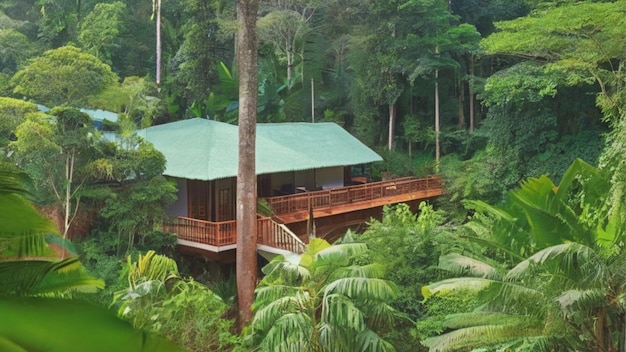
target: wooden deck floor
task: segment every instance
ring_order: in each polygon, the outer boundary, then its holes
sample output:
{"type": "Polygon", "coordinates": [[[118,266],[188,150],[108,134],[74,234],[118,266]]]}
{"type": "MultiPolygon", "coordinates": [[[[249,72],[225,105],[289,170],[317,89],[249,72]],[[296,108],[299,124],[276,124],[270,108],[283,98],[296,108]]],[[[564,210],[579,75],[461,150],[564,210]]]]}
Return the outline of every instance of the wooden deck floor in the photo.
{"type": "Polygon", "coordinates": [[[307,220],[312,209],[314,218],[318,218],[331,216],[374,208],[389,204],[393,204],[412,201],[429,199],[443,195],[443,189],[439,175],[425,178],[403,178],[321,191],[308,192],[285,196],[266,198],[267,202],[274,211],[275,217],[286,224],[299,222],[307,220]]]}

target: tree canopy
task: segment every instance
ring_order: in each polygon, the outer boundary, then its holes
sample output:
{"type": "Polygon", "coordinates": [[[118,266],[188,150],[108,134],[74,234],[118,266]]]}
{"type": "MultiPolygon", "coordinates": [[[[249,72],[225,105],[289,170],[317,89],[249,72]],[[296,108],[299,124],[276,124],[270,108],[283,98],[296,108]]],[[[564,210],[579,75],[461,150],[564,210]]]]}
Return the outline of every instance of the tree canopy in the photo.
{"type": "Polygon", "coordinates": [[[111,68],[96,57],[72,46],[65,46],[60,48],[47,51],[41,56],[34,59],[27,65],[13,76],[12,83],[15,87],[14,92],[37,102],[51,107],[66,104],[79,107],[88,103],[91,98],[109,86],[118,82],[118,78],[111,68]]]}

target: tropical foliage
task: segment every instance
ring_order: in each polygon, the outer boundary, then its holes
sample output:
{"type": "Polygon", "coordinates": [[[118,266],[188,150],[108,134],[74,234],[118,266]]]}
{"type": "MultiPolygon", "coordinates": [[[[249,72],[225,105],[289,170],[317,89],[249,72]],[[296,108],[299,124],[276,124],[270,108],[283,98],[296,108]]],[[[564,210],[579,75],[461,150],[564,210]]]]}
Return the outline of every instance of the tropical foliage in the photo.
{"type": "Polygon", "coordinates": [[[1,222],[0,273],[3,284],[0,291],[3,295],[33,296],[40,295],[54,295],[63,296],[77,290],[93,291],[104,286],[102,281],[89,275],[81,265],[70,244],[59,237],[58,230],[52,222],[40,214],[25,196],[30,196],[25,187],[25,182],[30,182],[25,173],[3,163],[0,167],[0,218],[1,222]]]}
{"type": "Polygon", "coordinates": [[[415,321],[425,319],[429,314],[424,306],[420,288],[427,283],[444,278],[443,272],[436,267],[439,254],[445,253],[453,248],[460,248],[461,242],[452,237],[450,233],[442,228],[444,217],[441,211],[435,211],[432,205],[422,202],[419,206],[419,215],[414,214],[408,205],[402,204],[384,207],[381,221],[373,219],[368,223],[368,229],[361,235],[352,235],[357,241],[365,243],[369,250],[358,256],[357,263],[361,264],[374,263],[379,263],[385,266],[385,273],[384,278],[394,283],[398,288],[398,295],[388,303],[408,318],[398,322],[394,329],[383,337],[393,344],[397,351],[417,351],[419,344],[419,337],[413,333],[415,321]]]}
{"type": "Polygon", "coordinates": [[[394,309],[387,303],[397,295],[396,285],[382,279],[383,267],[378,264],[359,265],[353,264],[351,258],[366,252],[368,247],[361,243],[346,242],[332,245],[321,239],[312,239],[305,253],[297,255],[278,256],[262,269],[266,275],[255,292],[254,314],[245,343],[255,350],[264,351],[394,351],[393,346],[379,336],[392,326],[397,317],[394,309]]]}
{"type": "Polygon", "coordinates": [[[113,303],[119,306],[119,316],[132,322],[133,326],[165,337],[192,351],[223,351],[232,350],[233,346],[238,344],[238,337],[232,334],[233,321],[222,318],[229,307],[215,294],[205,286],[191,279],[180,278],[176,262],[169,258],[150,250],[133,261],[129,255],[125,270],[128,283],[127,288],[115,294],[113,303]]]}
{"type": "Polygon", "coordinates": [[[441,231],[440,226],[443,222],[443,217],[441,213],[434,210],[432,206],[422,202],[419,207],[419,216],[414,215],[408,205],[402,204],[384,207],[381,221],[373,220],[368,223],[368,228],[362,235],[354,235],[355,239],[366,244],[369,250],[363,255],[359,257],[359,261],[366,263],[385,263],[385,278],[395,283],[399,288],[398,297],[391,303],[395,308],[407,314],[414,320],[422,315],[420,287],[425,284],[440,278],[440,274],[436,267],[438,252],[442,254],[455,244],[446,242],[446,233],[441,231]]]}
{"type": "MultiPolygon", "coordinates": [[[[259,0],[258,23],[258,83],[248,80],[257,94],[258,122],[335,121],[377,150],[386,160],[371,167],[373,177],[442,173],[447,193],[433,207],[423,205],[417,218],[405,207],[386,208],[382,221],[371,221],[359,244],[339,244],[340,260],[316,243],[307,255],[281,257],[268,265],[257,292],[256,319],[247,336],[250,349],[299,349],[306,341],[310,350],[355,350],[356,341],[345,336],[364,336],[388,349],[415,351],[419,339],[432,349],[523,350],[623,350],[623,225],[626,221],[626,148],[625,1],[453,0],[259,0]],[[350,274],[364,280],[374,278],[389,290],[376,296],[408,318],[381,323],[359,294],[340,292],[334,282],[350,274]],[[460,274],[467,277],[442,281],[419,289],[429,281],[460,274]],[[268,317],[285,324],[270,328],[268,317]]],[[[141,250],[172,250],[176,238],[157,229],[174,192],[173,185],[159,176],[164,167],[162,155],[131,133],[136,128],[195,116],[236,123],[239,106],[237,58],[253,58],[236,48],[236,2],[220,0],[99,1],[9,0],[0,5],[0,158],[27,171],[33,180],[24,187],[20,172],[8,171],[9,187],[0,218],[0,294],[79,296],[82,289],[102,286],[102,282],[85,273],[71,245],[31,207],[57,203],[64,233],[76,219],[98,215],[90,238],[81,244],[85,264],[107,282],[108,290],[100,290],[97,299],[108,304],[120,284],[118,278],[124,255],[141,250]],[[78,108],[102,108],[119,113],[120,124],[104,126],[122,136],[117,142],[105,142],[78,108]],[[40,104],[57,108],[45,115],[40,104]],[[156,65],[163,78],[155,78],[156,65]]],[[[176,337],[190,349],[200,349],[199,342],[216,349],[237,347],[237,339],[227,332],[231,321],[219,319],[226,306],[195,281],[174,277],[144,280],[137,274],[117,302],[129,306],[128,317],[161,334],[176,337]]],[[[22,303],[42,311],[49,302],[38,299],[0,301],[4,322],[64,322],[26,311],[22,303]]],[[[57,335],[31,334],[57,343],[62,337],[84,351],[96,348],[53,330],[57,335]]],[[[98,338],[86,331],[89,324],[72,321],[84,338],[98,338]]],[[[74,305],[89,315],[92,309],[74,301],[49,304],[74,305]]],[[[93,330],[117,330],[116,323],[95,326],[93,330]]],[[[199,261],[184,261],[195,272],[202,272],[199,261]]],[[[0,333],[0,350],[19,349],[6,343],[0,333]]],[[[42,349],[23,338],[23,349],[42,349]]],[[[369,284],[362,286],[363,296],[371,293],[369,284]]],[[[75,317],[81,312],[62,306],[75,317]]]]}
{"type": "Polygon", "coordinates": [[[20,94],[48,106],[56,106],[69,103],[75,106],[88,103],[90,97],[98,94],[105,88],[116,83],[118,79],[117,75],[112,71],[110,67],[99,60],[93,55],[83,52],[78,47],[67,46],[48,51],[40,57],[33,59],[30,63],[15,74],[12,79],[15,93],[20,94]]]}
{"type": "Polygon", "coordinates": [[[103,288],[104,282],[89,275],[81,265],[70,244],[59,236],[56,226],[37,211],[26,197],[30,196],[26,190],[25,183],[29,182],[27,175],[7,164],[1,164],[0,169],[0,277],[3,283],[0,289],[0,312],[3,318],[0,323],[0,348],[4,351],[18,351],[51,349],[69,351],[82,351],[86,350],[103,351],[113,350],[128,351],[139,351],[147,349],[157,351],[175,351],[180,349],[166,341],[148,336],[138,330],[134,330],[105,309],[74,300],[68,300],[74,292],[90,292],[103,288]],[[67,298],[62,300],[53,296],[67,298]]]}
{"type": "Polygon", "coordinates": [[[518,350],[552,350],[562,348],[569,350],[618,350],[622,347],[624,306],[621,298],[624,294],[623,255],[623,240],[624,226],[620,217],[608,211],[607,201],[610,184],[606,174],[577,159],[570,167],[557,188],[546,176],[528,179],[519,189],[509,193],[509,202],[500,208],[477,202],[470,202],[481,215],[467,225],[476,233],[472,239],[493,250],[491,258],[450,254],[440,258],[440,268],[466,273],[469,277],[444,280],[424,287],[423,294],[427,298],[435,294],[444,294],[458,288],[479,290],[487,302],[481,309],[471,313],[449,315],[445,321],[449,332],[423,342],[434,351],[443,351],[497,344],[518,350]]]}
{"type": "Polygon", "coordinates": [[[73,352],[88,351],[112,351],[137,352],[141,351],[172,352],[185,351],[179,347],[166,340],[149,335],[142,331],[134,329],[127,323],[116,317],[114,313],[103,308],[75,300],[66,300],[47,298],[5,298],[0,299],[0,308],[3,318],[0,322],[0,350],[11,352],[46,350],[55,350],[73,352]]]}

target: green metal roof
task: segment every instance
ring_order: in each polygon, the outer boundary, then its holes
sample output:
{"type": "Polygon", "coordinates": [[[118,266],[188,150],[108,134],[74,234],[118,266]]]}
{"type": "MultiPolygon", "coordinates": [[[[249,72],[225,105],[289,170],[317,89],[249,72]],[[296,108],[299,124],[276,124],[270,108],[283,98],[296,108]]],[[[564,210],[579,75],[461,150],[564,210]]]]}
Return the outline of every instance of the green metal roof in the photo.
{"type": "MultiPolygon", "coordinates": [[[[342,128],[334,123],[272,123],[268,124],[257,124],[256,149],[256,174],[262,174],[352,165],[380,161],[381,157],[342,128]]],[[[163,153],[167,161],[165,175],[182,178],[202,180],[211,180],[236,176],[238,164],[238,126],[200,118],[196,118],[151,127],[138,131],[139,135],[154,144],[155,148],[163,153]]]]}

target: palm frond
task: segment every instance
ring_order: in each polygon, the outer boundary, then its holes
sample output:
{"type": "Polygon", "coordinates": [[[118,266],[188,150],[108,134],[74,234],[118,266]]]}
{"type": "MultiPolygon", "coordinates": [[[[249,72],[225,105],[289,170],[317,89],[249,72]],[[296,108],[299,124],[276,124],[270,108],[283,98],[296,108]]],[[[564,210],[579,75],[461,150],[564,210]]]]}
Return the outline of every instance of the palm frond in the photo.
{"type": "Polygon", "coordinates": [[[0,163],[0,194],[15,194],[27,198],[31,196],[28,190],[28,186],[32,185],[32,181],[26,172],[20,170],[8,163],[0,163]]]}
{"type": "Polygon", "coordinates": [[[504,220],[508,222],[512,222],[516,220],[516,218],[503,209],[489,205],[489,204],[479,200],[466,200],[462,202],[468,209],[472,209],[478,212],[486,213],[498,219],[504,220]]]}
{"type": "Polygon", "coordinates": [[[356,338],[356,343],[357,351],[368,352],[395,352],[395,348],[388,342],[383,339],[377,334],[373,331],[368,329],[359,333],[356,338]]]}
{"type": "Polygon", "coordinates": [[[51,220],[42,216],[32,205],[32,204],[22,197],[16,194],[0,194],[0,239],[7,239],[37,234],[54,233],[58,233],[58,230],[51,220]]]}
{"type": "Polygon", "coordinates": [[[324,297],[322,304],[322,309],[321,320],[332,326],[339,326],[348,328],[355,331],[361,331],[366,328],[364,313],[356,306],[352,300],[341,294],[329,294],[324,297]]]}
{"type": "Polygon", "coordinates": [[[619,250],[617,246],[623,239],[625,233],[624,229],[625,225],[622,218],[622,214],[615,212],[608,212],[606,221],[603,223],[599,223],[596,228],[596,244],[602,248],[606,253],[608,257],[614,254],[619,250]]]}
{"type": "Polygon", "coordinates": [[[348,256],[352,256],[362,254],[368,250],[366,243],[354,243],[343,243],[330,246],[323,249],[315,253],[316,260],[324,263],[331,262],[340,258],[345,258],[348,256]]]}
{"type": "Polygon", "coordinates": [[[129,269],[128,278],[130,285],[134,286],[144,281],[149,281],[156,280],[164,283],[170,276],[178,276],[178,268],[176,262],[172,259],[162,255],[158,255],[155,251],[151,250],[144,254],[140,254],[138,260],[134,262],[132,261],[131,256],[128,256],[127,263],[129,269]]]}
{"type": "MultiPolygon", "coordinates": [[[[276,260],[276,258],[265,266],[264,266],[262,270],[266,275],[262,280],[262,284],[277,282],[283,283],[284,282],[295,284],[309,278],[311,274],[306,265],[302,265],[297,262],[296,263],[286,260],[276,260]]],[[[305,259],[308,253],[305,253],[298,257],[301,261],[305,259]]]]}
{"type": "Polygon", "coordinates": [[[60,268],[57,270],[49,272],[35,288],[34,294],[38,295],[43,294],[49,294],[71,292],[78,292],[93,293],[100,289],[104,289],[105,283],[102,279],[96,278],[89,274],[83,266],[76,266],[72,269],[68,269],[60,268]]]}
{"type": "Polygon", "coordinates": [[[385,273],[385,266],[378,263],[371,263],[373,264],[361,265],[354,265],[340,268],[334,271],[329,278],[329,282],[330,281],[344,277],[378,278],[382,278],[385,273]]]}
{"type": "Polygon", "coordinates": [[[253,335],[250,339],[252,345],[263,351],[356,351],[356,336],[363,331],[380,328],[385,322],[391,325],[396,316],[393,308],[386,304],[397,296],[397,288],[393,283],[380,279],[384,272],[384,267],[378,264],[364,265],[349,265],[352,255],[363,253],[367,248],[366,244],[349,242],[333,245],[321,239],[312,239],[305,253],[288,258],[281,255],[264,267],[263,271],[268,274],[257,288],[254,306],[255,315],[252,322],[253,335]]]}
{"type": "Polygon", "coordinates": [[[324,297],[334,293],[338,293],[352,298],[367,297],[370,299],[379,300],[384,302],[395,298],[397,294],[397,287],[392,283],[383,279],[369,278],[349,277],[335,280],[326,286],[324,290],[324,297]]]}
{"type": "Polygon", "coordinates": [[[525,258],[521,254],[514,250],[513,250],[506,245],[498,241],[481,238],[470,236],[460,236],[465,239],[471,242],[482,245],[488,248],[491,248],[499,250],[508,255],[516,261],[522,260],[525,258]]]}
{"type": "Polygon", "coordinates": [[[544,303],[550,298],[545,295],[541,282],[511,282],[505,281],[492,286],[485,294],[490,301],[485,305],[484,309],[488,311],[500,311],[525,315],[530,315],[534,316],[545,317],[547,307],[544,303]]]}
{"type": "Polygon", "coordinates": [[[343,326],[336,326],[327,322],[321,321],[318,328],[319,334],[319,343],[325,351],[351,351],[355,350],[355,339],[356,331],[348,329],[343,326]]]}
{"type": "Polygon", "coordinates": [[[556,192],[556,197],[563,202],[569,194],[568,193],[574,190],[574,186],[576,182],[582,182],[587,202],[595,202],[604,200],[610,189],[610,181],[608,177],[604,175],[595,167],[587,163],[581,159],[577,158],[566,171],[560,180],[558,189],[556,192]]]}
{"type": "Polygon", "coordinates": [[[253,329],[257,331],[265,332],[269,331],[278,319],[287,314],[301,312],[305,311],[310,306],[309,297],[302,293],[294,295],[283,297],[267,304],[255,311],[255,314],[252,323],[253,329]]]}
{"type": "Polygon", "coordinates": [[[423,340],[422,344],[429,348],[429,351],[445,352],[448,351],[467,350],[475,347],[492,345],[519,338],[530,336],[542,336],[542,329],[527,327],[522,327],[515,325],[480,325],[455,330],[445,334],[423,340]]]}
{"type": "Polygon", "coordinates": [[[262,340],[259,346],[261,351],[294,352],[311,350],[309,347],[312,342],[312,338],[315,327],[314,323],[306,313],[298,312],[285,314],[273,322],[272,326],[262,340]]]}
{"type": "Polygon", "coordinates": [[[542,209],[550,209],[553,204],[550,195],[554,196],[556,187],[549,177],[543,175],[536,178],[529,178],[522,182],[521,186],[517,189],[509,193],[512,196],[530,206],[542,209]]]}
{"type": "Polygon", "coordinates": [[[456,253],[449,253],[451,254],[444,255],[439,258],[438,268],[449,271],[478,277],[497,279],[499,276],[496,268],[482,261],[456,253]]]}
{"type": "Polygon", "coordinates": [[[484,278],[464,277],[459,278],[454,278],[442,280],[422,287],[421,291],[424,298],[426,299],[435,294],[444,294],[453,290],[464,289],[475,291],[480,291],[485,289],[494,284],[500,284],[500,282],[496,280],[484,278]]]}
{"type": "Polygon", "coordinates": [[[387,303],[375,302],[368,301],[362,309],[363,311],[367,312],[366,321],[368,327],[375,329],[383,328],[382,329],[391,327],[397,323],[398,319],[408,319],[407,315],[397,311],[387,303]]]}
{"type": "Polygon", "coordinates": [[[15,295],[36,295],[57,293],[61,293],[70,290],[92,290],[104,287],[104,281],[89,276],[80,264],[78,257],[71,257],[60,261],[32,260],[21,260],[0,262],[0,280],[3,284],[0,287],[0,293],[15,295]]]}
{"type": "Polygon", "coordinates": [[[451,314],[445,317],[444,322],[445,326],[450,329],[457,329],[471,327],[490,325],[531,326],[542,326],[542,321],[533,317],[497,312],[490,312],[478,311],[476,312],[451,314]]]}
{"type": "Polygon", "coordinates": [[[521,280],[535,274],[537,269],[537,265],[540,265],[541,270],[553,273],[567,273],[570,280],[575,280],[577,285],[588,285],[604,281],[607,274],[601,257],[599,258],[593,248],[575,242],[552,246],[539,251],[513,268],[506,274],[505,279],[509,281],[516,280],[521,280]]]}
{"type": "Polygon", "coordinates": [[[0,262],[0,279],[2,283],[0,286],[0,293],[7,295],[29,295],[33,290],[44,278],[48,272],[53,270],[57,263],[46,261],[35,261],[23,260],[21,261],[14,261],[0,262]]]}
{"type": "Polygon", "coordinates": [[[303,290],[299,287],[296,287],[289,285],[272,284],[272,285],[258,287],[255,291],[255,302],[252,309],[256,309],[257,306],[263,306],[278,299],[286,296],[295,295],[303,290]]]}
{"type": "Polygon", "coordinates": [[[556,299],[561,309],[562,314],[566,316],[575,311],[586,311],[592,308],[601,306],[605,303],[606,291],[602,289],[589,289],[587,290],[569,290],[564,292],[558,297],[556,299]]]}

